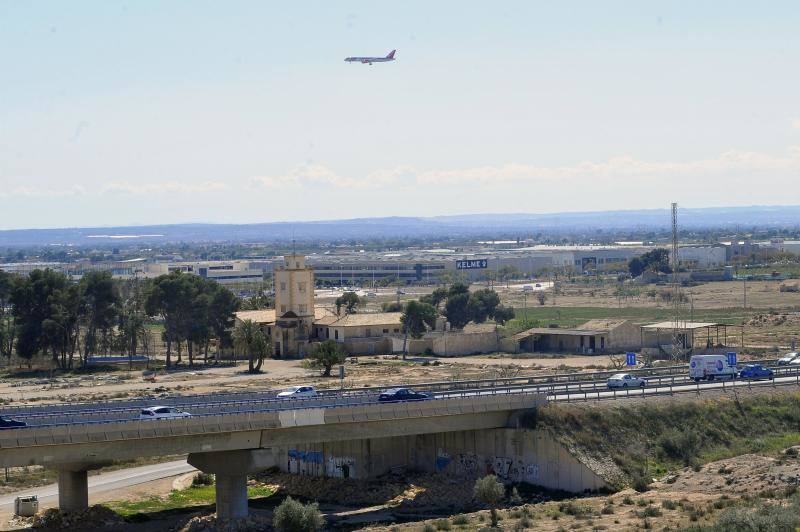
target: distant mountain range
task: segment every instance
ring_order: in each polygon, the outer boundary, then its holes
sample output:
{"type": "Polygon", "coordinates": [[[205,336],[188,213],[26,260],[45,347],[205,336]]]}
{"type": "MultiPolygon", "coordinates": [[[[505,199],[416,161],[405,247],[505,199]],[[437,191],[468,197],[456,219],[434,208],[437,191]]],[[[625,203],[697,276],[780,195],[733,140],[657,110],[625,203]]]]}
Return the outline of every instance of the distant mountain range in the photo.
{"type": "MultiPolygon", "coordinates": [[[[296,240],[300,241],[365,240],[377,238],[509,237],[524,236],[534,233],[559,234],[590,232],[600,229],[606,231],[664,230],[670,228],[670,215],[667,209],[536,214],[483,214],[425,217],[395,217],[321,221],[260,223],[250,224],[188,224],[85,228],[0,230],[0,247],[24,247],[50,245],[107,245],[128,243],[223,242],[264,242],[296,240]]],[[[680,227],[686,229],[715,228],[731,230],[757,228],[800,228],[800,206],[745,207],[680,209],[679,215],[680,227]]]]}

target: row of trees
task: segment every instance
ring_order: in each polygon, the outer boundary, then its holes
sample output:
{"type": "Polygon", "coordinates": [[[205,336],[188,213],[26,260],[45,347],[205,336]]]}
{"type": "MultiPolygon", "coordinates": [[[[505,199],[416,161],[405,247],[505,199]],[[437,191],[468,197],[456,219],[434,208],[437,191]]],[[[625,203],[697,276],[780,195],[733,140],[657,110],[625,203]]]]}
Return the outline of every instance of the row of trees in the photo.
{"type": "Polygon", "coordinates": [[[61,273],[47,269],[35,270],[25,277],[0,271],[0,355],[10,358],[13,353],[29,361],[36,355],[50,356],[57,367],[64,369],[73,368],[77,360],[82,366],[90,356],[115,351],[133,356],[140,352],[149,353],[151,341],[149,326],[155,318],[162,318],[164,323],[163,339],[167,347],[167,365],[171,366],[173,347],[177,348],[179,363],[184,345],[192,365],[196,354],[201,352],[207,361],[211,340],[216,340],[218,349],[232,344],[231,331],[239,302],[235,295],[215,282],[197,276],[175,273],[161,276],[151,281],[114,281],[110,272],[88,272],[77,284],[61,273]]]}
{"type": "MultiPolygon", "coordinates": [[[[419,300],[404,304],[397,302],[384,303],[381,308],[385,312],[404,312],[403,323],[410,322],[411,331],[405,331],[415,335],[428,323],[430,328],[434,328],[436,318],[440,313],[447,318],[453,328],[461,329],[470,322],[481,323],[493,318],[497,323],[502,324],[514,317],[513,309],[501,306],[499,295],[493,289],[481,289],[471,293],[466,283],[454,283],[448,288],[437,288],[430,294],[423,296],[419,300]]],[[[335,300],[337,314],[355,314],[365,303],[355,292],[346,292],[335,300]]]]}
{"type": "Polygon", "coordinates": [[[193,365],[195,354],[202,351],[204,361],[208,361],[209,349],[212,338],[217,340],[217,356],[222,348],[232,346],[231,331],[235,318],[234,313],[239,309],[239,301],[234,294],[214,281],[197,276],[175,272],[155,278],[148,291],[144,306],[146,313],[151,316],[162,316],[164,320],[164,340],[166,344],[166,366],[171,366],[172,345],[177,345],[179,361],[181,353],[181,345],[185,342],[190,365],[193,365]]]}
{"type": "Polygon", "coordinates": [[[633,277],[637,277],[646,271],[650,271],[656,273],[671,273],[671,268],[669,262],[669,251],[664,248],[658,248],[647,252],[640,256],[632,258],[628,263],[628,268],[629,272],[633,277]]]}
{"type": "Polygon", "coordinates": [[[460,329],[470,322],[481,323],[493,318],[497,323],[502,324],[513,317],[513,309],[502,306],[498,294],[492,289],[481,289],[471,293],[467,284],[461,283],[455,283],[448,288],[437,288],[430,294],[422,297],[420,301],[431,305],[438,311],[443,303],[442,313],[454,328],[460,329]]]}

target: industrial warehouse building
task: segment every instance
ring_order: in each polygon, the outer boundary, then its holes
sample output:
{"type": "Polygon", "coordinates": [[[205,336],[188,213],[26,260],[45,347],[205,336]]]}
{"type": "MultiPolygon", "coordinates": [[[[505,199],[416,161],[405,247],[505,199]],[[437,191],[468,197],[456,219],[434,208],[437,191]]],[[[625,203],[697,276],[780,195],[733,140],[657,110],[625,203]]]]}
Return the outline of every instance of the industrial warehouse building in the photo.
{"type": "MultiPolygon", "coordinates": [[[[508,267],[513,267],[524,276],[533,276],[549,270],[582,272],[586,271],[625,270],[627,261],[655,248],[641,243],[622,243],[618,245],[546,245],[500,248],[485,244],[464,250],[446,249],[410,250],[386,252],[337,251],[309,255],[306,261],[315,271],[315,286],[374,286],[391,283],[412,284],[439,284],[444,277],[462,277],[472,281],[484,280],[508,267]]],[[[152,259],[135,259],[123,261],[49,263],[0,263],[0,270],[25,274],[36,268],[48,268],[65,273],[75,279],[90,271],[110,271],[117,278],[149,278],[175,271],[198,275],[229,285],[259,282],[264,279],[271,279],[275,271],[280,268],[283,260],[274,257],[221,261],[185,261],[177,257],[159,257],[152,259]]],[[[769,242],[732,241],[718,244],[682,246],[679,251],[681,263],[690,268],[704,269],[719,268],[725,264],[755,254],[767,255],[781,251],[795,253],[800,252],[799,242],[776,239],[769,242]]]]}

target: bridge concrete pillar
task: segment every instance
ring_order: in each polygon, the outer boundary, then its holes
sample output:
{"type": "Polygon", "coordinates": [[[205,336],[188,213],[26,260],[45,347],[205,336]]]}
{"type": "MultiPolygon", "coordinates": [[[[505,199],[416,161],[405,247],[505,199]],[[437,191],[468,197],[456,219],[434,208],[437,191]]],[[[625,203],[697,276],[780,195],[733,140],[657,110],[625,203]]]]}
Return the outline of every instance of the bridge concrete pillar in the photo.
{"type": "Polygon", "coordinates": [[[222,451],[189,454],[187,462],[203,472],[216,474],[216,509],[218,518],[227,519],[235,519],[247,517],[248,513],[247,484],[247,475],[268,469],[275,466],[276,462],[273,452],[269,449],[222,451]]]}
{"type": "Polygon", "coordinates": [[[218,518],[229,519],[235,519],[248,517],[247,474],[228,474],[216,473],[216,510],[218,518]]]}
{"type": "Polygon", "coordinates": [[[88,478],[86,469],[58,469],[58,485],[59,507],[61,511],[69,512],[83,510],[88,508],[88,478]]]}

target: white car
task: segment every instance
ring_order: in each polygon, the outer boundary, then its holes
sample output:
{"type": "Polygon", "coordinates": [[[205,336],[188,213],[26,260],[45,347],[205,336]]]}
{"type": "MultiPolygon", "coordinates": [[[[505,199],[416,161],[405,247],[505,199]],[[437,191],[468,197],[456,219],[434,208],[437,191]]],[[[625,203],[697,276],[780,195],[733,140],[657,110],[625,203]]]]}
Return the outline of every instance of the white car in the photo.
{"type": "Polygon", "coordinates": [[[796,352],[790,352],[781,358],[777,360],[777,364],[779,365],[800,364],[800,353],[796,352]]]}
{"type": "Polygon", "coordinates": [[[139,420],[169,419],[192,417],[192,414],[191,414],[174,407],[162,406],[155,406],[153,407],[145,408],[140,411],[139,420]]]}
{"type": "Polygon", "coordinates": [[[310,397],[316,397],[318,394],[314,387],[310,386],[293,386],[277,394],[277,397],[283,399],[303,398],[310,397]]]}
{"type": "Polygon", "coordinates": [[[647,383],[645,379],[626,373],[612,375],[607,381],[608,388],[618,388],[645,387],[647,383]]]}

